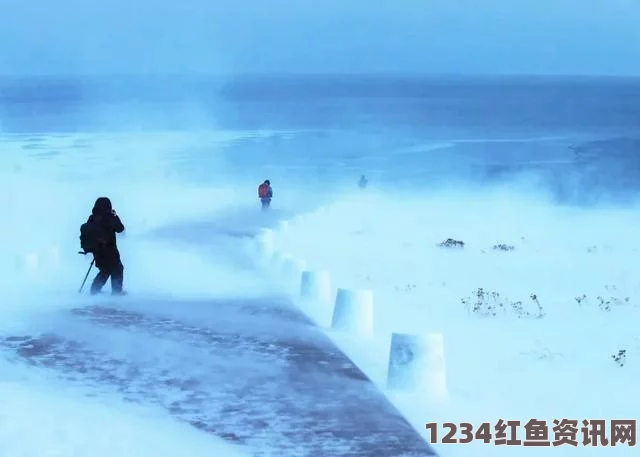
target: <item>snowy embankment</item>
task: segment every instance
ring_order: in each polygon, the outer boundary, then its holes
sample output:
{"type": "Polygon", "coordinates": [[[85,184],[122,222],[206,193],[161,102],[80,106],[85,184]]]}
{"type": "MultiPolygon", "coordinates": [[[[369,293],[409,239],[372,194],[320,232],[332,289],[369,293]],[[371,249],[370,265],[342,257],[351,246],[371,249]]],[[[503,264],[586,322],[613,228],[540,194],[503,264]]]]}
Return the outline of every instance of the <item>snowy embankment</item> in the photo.
{"type": "MultiPolygon", "coordinates": [[[[208,164],[223,166],[224,158],[212,154],[220,144],[237,137],[243,133],[161,132],[135,132],[115,134],[43,134],[3,136],[0,146],[3,155],[0,176],[5,190],[0,197],[0,203],[5,210],[6,219],[2,227],[0,249],[0,283],[6,300],[0,312],[42,307],[42,301],[55,297],[68,299],[75,296],[91,259],[79,255],[79,226],[86,220],[97,197],[108,195],[127,229],[119,238],[127,283],[136,285],[137,291],[148,291],[164,284],[175,292],[190,289],[191,284],[184,284],[182,271],[169,275],[169,258],[178,261],[190,254],[181,248],[150,243],[147,239],[148,232],[172,222],[214,214],[227,208],[238,206],[238,201],[251,201],[254,191],[217,183],[211,186],[187,183],[177,170],[190,160],[199,161],[197,153],[190,156],[184,152],[196,147],[206,149],[208,164]]],[[[194,252],[190,260],[197,260],[194,252]]]]}
{"type": "MultiPolygon", "coordinates": [[[[234,188],[187,186],[173,175],[174,160],[169,155],[203,142],[202,136],[137,132],[129,135],[92,134],[4,136],[1,143],[3,192],[0,201],[5,210],[0,243],[0,332],[4,337],[19,336],[33,330],[39,319],[50,319],[57,309],[86,304],[87,297],[76,294],[91,259],[79,255],[79,227],[86,219],[96,198],[108,195],[128,228],[118,241],[125,267],[125,286],[136,296],[168,293],[187,297],[212,291],[233,293],[239,286],[231,271],[203,260],[199,252],[146,240],[147,231],[171,222],[213,213],[237,202],[239,193],[234,188]],[[228,287],[224,288],[202,279],[214,277],[228,287]]],[[[16,363],[2,352],[0,362],[0,457],[37,456],[179,456],[243,455],[235,447],[166,416],[165,411],[130,404],[115,396],[92,398],[77,388],[59,383],[45,370],[16,363]]],[[[96,272],[95,268],[88,279],[85,291],[96,272]]]]}
{"type": "MultiPolygon", "coordinates": [[[[481,424],[488,421],[494,440],[498,419],[521,421],[518,437],[525,440],[524,425],[531,419],[546,421],[552,443],[555,439],[553,419],[578,420],[577,447],[565,444],[548,447],[498,446],[475,439],[471,444],[435,445],[442,457],[472,455],[577,455],[633,455],[638,449],[622,442],[604,447],[583,446],[582,420],[607,420],[606,436],[612,437],[609,420],[637,419],[640,409],[637,382],[640,376],[640,289],[636,266],[640,245],[636,232],[640,217],[632,210],[558,208],[536,199],[504,194],[469,195],[453,194],[414,200],[366,194],[355,196],[280,224],[275,230],[266,230],[257,238],[262,262],[353,360],[378,384],[426,437],[425,422],[439,422],[439,444],[445,433],[442,422],[481,424]],[[413,360],[390,355],[394,333],[394,355],[399,353],[402,335],[412,344],[413,360]]],[[[455,438],[464,436],[458,428],[455,438]]]]}

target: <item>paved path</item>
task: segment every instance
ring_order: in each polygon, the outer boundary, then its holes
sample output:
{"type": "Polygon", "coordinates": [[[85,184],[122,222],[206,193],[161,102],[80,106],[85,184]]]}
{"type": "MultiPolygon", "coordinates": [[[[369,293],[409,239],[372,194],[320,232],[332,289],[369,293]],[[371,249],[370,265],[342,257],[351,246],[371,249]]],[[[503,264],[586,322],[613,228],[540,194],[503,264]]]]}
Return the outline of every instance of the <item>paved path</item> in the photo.
{"type": "Polygon", "coordinates": [[[267,296],[256,299],[215,298],[197,301],[178,300],[106,299],[65,311],[38,324],[38,332],[28,335],[1,335],[0,346],[20,363],[27,363],[52,371],[56,377],[90,390],[95,395],[114,392],[129,401],[161,406],[167,413],[204,431],[245,446],[253,456],[344,456],[391,457],[436,455],[431,448],[367,378],[324,334],[284,297],[267,296]]]}

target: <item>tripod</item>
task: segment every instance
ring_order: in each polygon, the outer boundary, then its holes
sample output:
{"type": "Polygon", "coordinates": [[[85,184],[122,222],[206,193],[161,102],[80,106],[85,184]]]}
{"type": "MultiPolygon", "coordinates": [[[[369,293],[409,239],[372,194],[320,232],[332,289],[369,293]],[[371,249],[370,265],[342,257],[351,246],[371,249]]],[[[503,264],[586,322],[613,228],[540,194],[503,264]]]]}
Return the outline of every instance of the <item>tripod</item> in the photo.
{"type": "MultiPolygon", "coordinates": [[[[95,262],[95,257],[90,264],[89,269],[88,269],[83,281],[78,292],[79,293],[81,293],[83,288],[85,284],[89,274],[95,262]]],[[[83,255],[89,254],[86,252],[81,251],[77,253],[83,255]]]]}

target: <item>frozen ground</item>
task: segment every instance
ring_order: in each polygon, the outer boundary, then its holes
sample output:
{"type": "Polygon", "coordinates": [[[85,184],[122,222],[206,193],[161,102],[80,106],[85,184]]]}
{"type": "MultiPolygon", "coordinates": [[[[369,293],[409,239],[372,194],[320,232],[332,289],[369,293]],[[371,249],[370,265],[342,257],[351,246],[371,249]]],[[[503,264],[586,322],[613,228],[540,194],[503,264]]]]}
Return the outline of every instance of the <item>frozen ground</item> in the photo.
{"type": "Polygon", "coordinates": [[[0,453],[3,457],[52,456],[87,456],[142,455],[170,456],[185,455],[201,456],[220,455],[238,456],[246,455],[234,446],[214,436],[202,433],[186,424],[179,423],[165,416],[153,408],[127,404],[115,397],[90,398],[75,391],[67,392],[64,385],[58,385],[49,377],[44,378],[32,369],[21,369],[3,360],[0,381],[0,441],[2,445],[0,453]]]}
{"type": "MultiPolygon", "coordinates": [[[[5,212],[0,249],[3,296],[0,307],[0,331],[3,336],[27,334],[56,328],[63,333],[71,331],[71,321],[53,319],[60,314],[87,303],[76,293],[90,260],[78,255],[78,224],[85,220],[97,195],[108,194],[129,228],[120,243],[131,291],[146,297],[151,291],[159,296],[191,291],[187,298],[211,293],[212,289],[179,269],[167,270],[159,261],[192,264],[199,274],[231,277],[233,273],[204,261],[194,252],[144,240],[146,231],[171,221],[212,211],[234,197],[234,191],[220,186],[216,189],[179,184],[170,175],[170,153],[206,140],[202,135],[188,136],[171,133],[99,135],[86,134],[4,135],[1,142],[3,191],[0,199],[5,212]],[[136,160],[132,160],[131,150],[137,150],[136,160]]],[[[228,442],[177,421],[156,405],[124,401],[116,392],[100,393],[59,380],[56,374],[62,362],[53,361],[52,371],[11,359],[12,351],[4,347],[0,360],[0,455],[8,457],[28,456],[199,455],[247,455],[228,442]]],[[[229,289],[218,288],[219,293],[228,294],[234,282],[226,281],[229,289]]]]}
{"type": "Polygon", "coordinates": [[[152,455],[156,456],[201,455],[357,455],[396,456],[400,449],[411,456],[431,455],[428,446],[361,372],[283,298],[281,287],[259,273],[244,243],[260,226],[293,216],[297,209],[292,200],[286,210],[277,206],[266,216],[254,204],[254,184],[248,192],[221,179],[215,186],[187,185],[169,173],[193,137],[138,135],[37,136],[4,138],[6,165],[2,173],[7,192],[0,197],[9,212],[2,239],[0,335],[0,457],[53,456],[152,455]],[[77,255],[79,224],[84,221],[97,195],[109,195],[128,229],[118,242],[125,266],[125,286],[131,294],[122,300],[76,294],[90,259],[77,255]],[[24,146],[34,143],[45,152],[57,148],[61,153],[44,157],[25,152],[24,146]],[[157,152],[133,157],[112,151],[128,151],[134,148],[157,152]]]}
{"type": "MultiPolygon", "coordinates": [[[[425,422],[469,422],[477,426],[484,422],[538,419],[550,422],[554,419],[638,419],[640,408],[637,384],[640,374],[640,332],[640,284],[637,277],[637,259],[640,246],[637,236],[639,217],[636,208],[572,208],[552,206],[533,192],[517,188],[480,192],[440,192],[427,199],[378,191],[373,187],[308,215],[276,235],[276,250],[305,262],[308,269],[326,269],[332,274],[333,288],[372,289],[375,294],[375,336],[368,340],[330,331],[331,336],[380,387],[385,388],[391,332],[418,334],[441,333],[444,337],[449,398],[427,400],[424,392],[414,394],[387,392],[397,406],[410,418],[416,428],[423,431],[425,422]],[[449,238],[465,241],[464,249],[438,247],[439,243],[449,238]],[[627,356],[618,364],[612,357],[624,350],[627,356]],[[474,311],[481,287],[486,297],[474,311]],[[542,308],[541,312],[530,296],[534,295],[542,308]],[[505,250],[492,248],[503,243],[505,250]]],[[[437,445],[436,449],[443,457],[494,455],[637,455],[638,447],[579,447],[561,446],[549,448],[502,447],[476,441],[471,444],[437,445]]],[[[320,325],[330,326],[331,307],[313,312],[320,325]]]]}

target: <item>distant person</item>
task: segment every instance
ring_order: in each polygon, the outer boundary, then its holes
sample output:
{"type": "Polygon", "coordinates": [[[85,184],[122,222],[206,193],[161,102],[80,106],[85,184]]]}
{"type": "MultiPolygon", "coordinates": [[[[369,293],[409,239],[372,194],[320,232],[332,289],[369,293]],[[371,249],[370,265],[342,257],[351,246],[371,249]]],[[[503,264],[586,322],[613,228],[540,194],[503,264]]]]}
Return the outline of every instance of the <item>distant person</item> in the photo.
{"type": "Polygon", "coordinates": [[[270,206],[271,200],[273,196],[273,191],[269,180],[268,179],[258,186],[258,196],[261,202],[262,208],[263,210],[267,210],[270,206]]]}
{"type": "Polygon", "coordinates": [[[96,267],[100,270],[91,284],[91,295],[99,294],[107,281],[111,277],[111,285],[112,295],[125,295],[123,288],[123,266],[117,246],[116,239],[116,233],[121,233],[126,229],[113,208],[110,200],[106,197],[100,197],[96,201],[87,222],[81,226],[81,246],[84,252],[93,254],[96,267]]]}
{"type": "Polygon", "coordinates": [[[358,185],[361,189],[363,189],[367,187],[368,181],[365,175],[362,175],[359,180],[358,185]]]}

